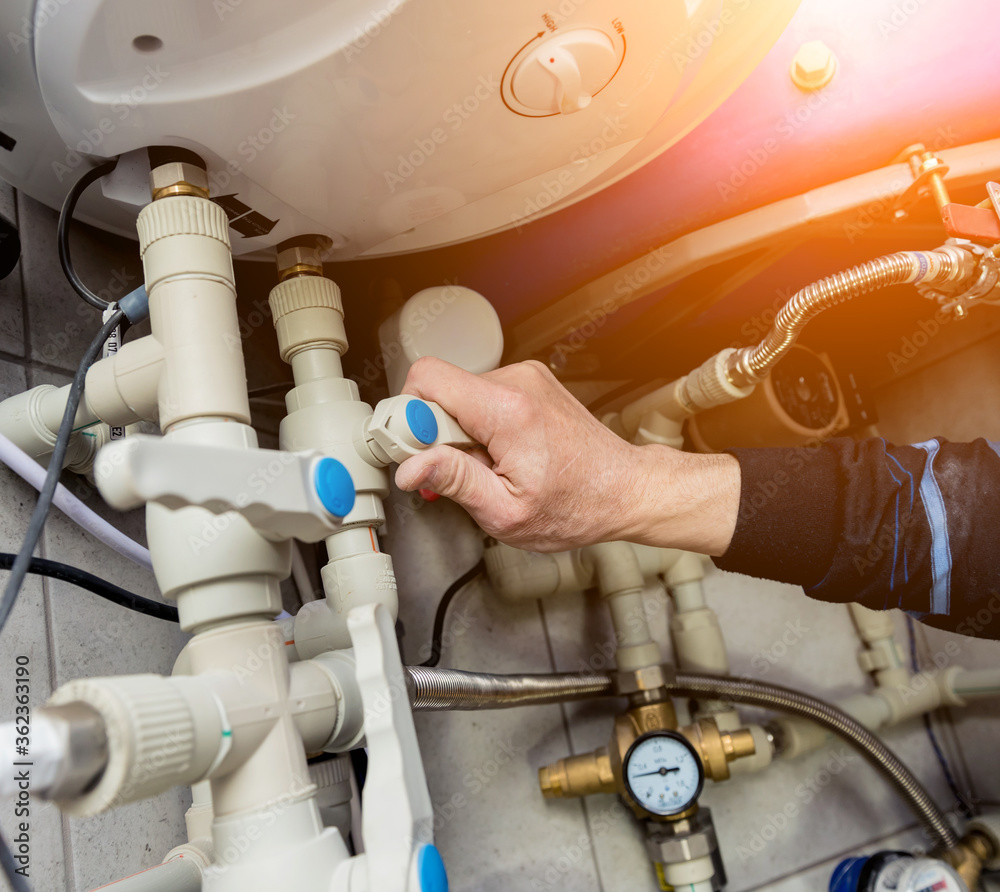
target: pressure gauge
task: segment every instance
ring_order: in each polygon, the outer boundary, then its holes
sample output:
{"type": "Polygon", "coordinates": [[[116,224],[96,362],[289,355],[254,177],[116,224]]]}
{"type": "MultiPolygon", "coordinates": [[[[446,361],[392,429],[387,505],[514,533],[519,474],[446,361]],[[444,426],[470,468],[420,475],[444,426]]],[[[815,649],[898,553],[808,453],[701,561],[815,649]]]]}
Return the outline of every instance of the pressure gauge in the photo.
{"type": "Polygon", "coordinates": [[[628,794],[637,804],[651,814],[662,816],[677,814],[690,808],[700,795],[704,781],[704,773],[701,761],[694,748],[682,734],[669,731],[655,731],[640,736],[627,751],[623,764],[623,779],[628,794]]]}

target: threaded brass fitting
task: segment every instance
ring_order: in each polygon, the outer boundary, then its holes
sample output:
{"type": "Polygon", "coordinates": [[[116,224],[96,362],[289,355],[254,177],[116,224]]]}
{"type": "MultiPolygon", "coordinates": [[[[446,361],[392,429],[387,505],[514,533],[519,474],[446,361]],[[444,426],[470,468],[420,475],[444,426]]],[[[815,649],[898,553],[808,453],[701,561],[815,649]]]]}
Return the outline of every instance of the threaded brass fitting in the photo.
{"type": "Polygon", "coordinates": [[[617,791],[617,784],[607,748],[601,748],[590,753],[563,759],[539,769],[539,784],[544,797],[551,798],[579,797],[597,793],[613,793],[617,791]]]}
{"type": "Polygon", "coordinates": [[[150,171],[150,186],[153,200],[179,195],[187,195],[209,199],[209,185],[206,171],[192,163],[176,161],[160,165],[150,171]]]}

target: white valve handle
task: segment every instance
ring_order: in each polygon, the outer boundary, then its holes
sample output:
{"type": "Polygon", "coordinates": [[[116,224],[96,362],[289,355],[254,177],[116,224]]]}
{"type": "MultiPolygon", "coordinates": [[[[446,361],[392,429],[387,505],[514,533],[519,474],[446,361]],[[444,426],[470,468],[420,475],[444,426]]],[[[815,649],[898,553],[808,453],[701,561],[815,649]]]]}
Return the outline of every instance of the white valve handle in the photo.
{"type": "Polygon", "coordinates": [[[352,860],[356,863],[344,871],[350,892],[363,889],[380,892],[444,892],[448,884],[440,856],[433,844],[433,809],[422,764],[392,617],[383,604],[367,604],[351,609],[347,621],[356,662],[356,677],[365,715],[365,733],[369,762],[362,803],[362,832],[366,853],[352,860]]]}
{"type": "Polygon", "coordinates": [[[243,515],[259,532],[279,540],[295,538],[305,542],[317,542],[340,528],[342,519],[354,507],[355,491],[349,474],[341,463],[318,452],[295,453],[276,450],[226,448],[173,442],[163,438],[138,435],[103,446],[95,465],[95,480],[104,499],[114,507],[125,511],[153,501],[172,509],[196,505],[218,514],[233,511],[243,515]]]}
{"type": "Polygon", "coordinates": [[[456,420],[437,403],[406,395],[400,395],[383,400],[378,403],[372,416],[362,426],[363,447],[382,465],[392,462],[399,463],[436,445],[448,445],[458,448],[469,448],[478,445],[461,427],[456,420]]]}

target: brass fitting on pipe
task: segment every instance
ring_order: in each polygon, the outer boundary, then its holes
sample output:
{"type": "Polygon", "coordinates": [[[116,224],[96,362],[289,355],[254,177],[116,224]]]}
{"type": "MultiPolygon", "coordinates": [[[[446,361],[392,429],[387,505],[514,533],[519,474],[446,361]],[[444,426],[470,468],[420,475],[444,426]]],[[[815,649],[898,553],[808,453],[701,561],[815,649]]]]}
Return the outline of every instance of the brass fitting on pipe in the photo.
{"type": "Polygon", "coordinates": [[[970,890],[979,889],[979,879],[985,865],[1000,857],[994,840],[985,833],[973,827],[961,840],[958,846],[946,852],[940,857],[952,866],[961,877],[970,890]]]}
{"type": "Polygon", "coordinates": [[[305,275],[320,276],[324,275],[322,256],[332,245],[332,240],[323,235],[312,235],[287,240],[277,245],[276,264],[280,281],[305,275]]]}
{"type": "Polygon", "coordinates": [[[686,738],[692,743],[699,754],[705,771],[705,775],[715,781],[727,780],[730,776],[729,762],[741,757],[753,755],[756,751],[752,732],[747,729],[741,729],[721,733],[713,718],[703,718],[692,724],[680,729],[686,738]]]}
{"type": "MultiPolygon", "coordinates": [[[[640,819],[664,820],[642,809],[627,796],[623,779],[623,760],[631,745],[641,736],[652,731],[680,731],[693,745],[701,760],[706,777],[716,781],[726,780],[730,775],[729,762],[741,757],[755,754],[755,746],[752,733],[746,729],[724,732],[720,731],[713,718],[703,718],[691,725],[678,729],[673,703],[668,698],[654,703],[639,703],[616,718],[610,745],[586,754],[566,758],[539,769],[539,785],[545,798],[569,798],[601,793],[620,793],[640,819]]],[[[683,817],[686,813],[671,816],[671,820],[683,817]]]]}
{"type": "Polygon", "coordinates": [[[175,161],[155,166],[150,173],[150,182],[151,194],[154,201],[172,196],[185,195],[209,199],[209,185],[206,170],[188,161],[175,161]]]}
{"type": "Polygon", "coordinates": [[[611,761],[607,748],[602,747],[590,753],[566,758],[539,769],[539,784],[544,798],[573,798],[599,793],[612,793],[619,792],[618,781],[612,768],[611,761]]]}
{"type": "Polygon", "coordinates": [[[939,211],[950,203],[950,198],[944,182],[944,177],[949,171],[948,166],[932,152],[926,150],[922,144],[916,144],[903,151],[908,153],[907,159],[915,182],[928,187],[939,211]]]}

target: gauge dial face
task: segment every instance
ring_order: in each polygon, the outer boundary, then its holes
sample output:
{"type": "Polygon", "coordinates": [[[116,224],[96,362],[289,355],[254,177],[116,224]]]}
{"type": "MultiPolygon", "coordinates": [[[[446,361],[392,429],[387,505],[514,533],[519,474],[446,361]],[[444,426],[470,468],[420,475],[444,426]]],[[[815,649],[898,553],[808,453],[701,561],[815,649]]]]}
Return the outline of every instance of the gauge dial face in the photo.
{"type": "Polygon", "coordinates": [[[624,765],[624,781],[630,796],[645,810],[656,815],[670,815],[684,811],[693,804],[701,792],[704,776],[700,760],[687,740],[680,735],[670,732],[653,732],[639,738],[628,751],[624,765]]]}

